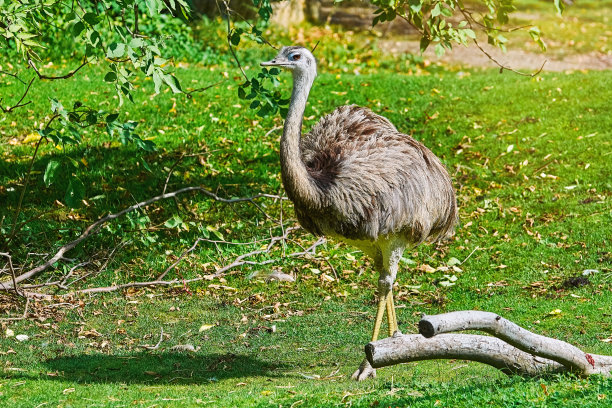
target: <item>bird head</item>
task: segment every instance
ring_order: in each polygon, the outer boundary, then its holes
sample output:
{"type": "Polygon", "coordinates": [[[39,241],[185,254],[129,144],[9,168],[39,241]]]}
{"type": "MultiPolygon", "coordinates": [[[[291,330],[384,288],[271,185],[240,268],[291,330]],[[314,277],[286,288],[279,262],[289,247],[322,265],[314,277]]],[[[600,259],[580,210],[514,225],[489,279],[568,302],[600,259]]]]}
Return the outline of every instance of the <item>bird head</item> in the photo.
{"type": "Polygon", "coordinates": [[[288,69],[296,73],[314,73],[316,76],[316,60],[312,53],[304,47],[296,46],[288,46],[282,48],[274,59],[266,62],[262,62],[260,66],[278,66],[282,68],[288,69]]]}

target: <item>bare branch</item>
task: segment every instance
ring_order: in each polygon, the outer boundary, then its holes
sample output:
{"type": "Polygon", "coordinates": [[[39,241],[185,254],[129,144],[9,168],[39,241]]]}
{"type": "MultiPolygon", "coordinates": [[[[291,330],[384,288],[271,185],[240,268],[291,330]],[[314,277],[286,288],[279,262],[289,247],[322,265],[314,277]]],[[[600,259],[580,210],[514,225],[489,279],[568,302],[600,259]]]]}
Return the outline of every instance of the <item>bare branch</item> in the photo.
{"type": "Polygon", "coordinates": [[[432,316],[423,316],[419,324],[419,332],[426,337],[431,337],[441,333],[445,333],[462,330],[480,330],[492,335],[525,352],[557,362],[565,366],[568,370],[582,375],[599,374],[612,374],[612,356],[599,356],[586,353],[574,346],[563,341],[535,334],[509,321],[494,313],[477,311],[459,311],[432,316]]]}
{"type": "Polygon", "coordinates": [[[0,74],[3,74],[11,76],[15,78],[20,82],[25,85],[27,85],[27,83],[21,79],[18,75],[7,71],[1,70],[0,69],[0,74]]]}
{"type": "Polygon", "coordinates": [[[31,278],[36,275],[45,270],[58,261],[64,258],[65,254],[89,237],[96,234],[103,225],[128,213],[164,199],[172,198],[184,193],[193,192],[198,192],[202,193],[216,201],[229,204],[241,202],[248,202],[261,210],[255,201],[257,198],[267,197],[278,198],[277,196],[265,194],[259,194],[254,196],[229,199],[223,198],[208,190],[198,186],[184,188],[170,193],[166,193],[135,204],[116,213],[107,215],[88,226],[82,234],[76,239],[60,247],[56,254],[42,264],[16,277],[15,282],[9,281],[0,282],[0,290],[8,290],[14,288],[15,284],[31,278]]]}
{"type": "MultiPolygon", "coordinates": [[[[0,98],[0,109],[5,113],[9,113],[13,111],[13,110],[27,105],[31,103],[33,101],[29,101],[25,103],[21,103],[25,98],[29,91],[32,84],[36,77],[32,77],[19,101],[14,105],[7,108],[2,107],[1,103],[3,98],[0,98]]],[[[21,81],[17,76],[13,75],[14,76],[21,81]]]]}
{"type": "Polygon", "coordinates": [[[529,73],[516,70],[509,67],[501,63],[496,59],[481,46],[476,39],[472,39],[478,49],[484,54],[493,62],[500,67],[500,74],[505,70],[510,71],[519,75],[525,76],[534,77],[540,74],[543,69],[545,65],[547,61],[545,59],[540,67],[537,71],[533,73],[529,73]]]}
{"type": "Polygon", "coordinates": [[[200,88],[195,89],[187,92],[184,92],[188,99],[189,97],[189,99],[193,98],[192,94],[194,93],[206,91],[207,90],[224,82],[226,80],[224,79],[213,84],[200,88]]]}
{"type": "Polygon", "coordinates": [[[40,79],[53,80],[63,79],[67,79],[75,75],[78,71],[89,63],[88,59],[85,57],[82,64],[72,71],[64,75],[58,76],[49,76],[41,74],[40,72],[32,60],[33,59],[28,59],[28,63],[33,69],[40,79]]]}
{"type": "MultiPolygon", "coordinates": [[[[548,60],[544,60],[540,68],[534,73],[528,73],[516,70],[509,67],[505,65],[500,62],[484,49],[474,37],[473,41],[476,46],[489,60],[493,62],[500,67],[500,74],[505,70],[510,71],[519,75],[533,77],[537,76],[543,69],[544,66],[548,60]]],[[[472,23],[474,23],[484,27],[484,26],[473,18],[471,12],[461,7],[459,7],[460,12],[462,13],[468,24],[471,29],[473,29],[472,23]]],[[[528,26],[518,27],[508,30],[508,32],[515,31],[526,27],[528,26]]]]}
{"type": "Polygon", "coordinates": [[[565,342],[535,334],[493,313],[476,311],[461,311],[431,316],[423,316],[419,324],[420,335],[413,334],[407,335],[397,334],[392,337],[370,343],[365,346],[366,357],[374,368],[407,362],[434,359],[463,359],[489,364],[505,373],[532,376],[548,373],[560,373],[567,372],[583,376],[594,374],[612,376],[612,356],[589,354],[565,342]],[[462,334],[444,334],[458,330],[482,330],[496,337],[462,334]]]}
{"type": "Polygon", "coordinates": [[[566,370],[564,366],[551,360],[539,359],[512,346],[497,338],[479,335],[461,334],[447,334],[426,338],[419,334],[405,334],[387,338],[370,343],[365,346],[366,356],[372,367],[377,368],[398,364],[417,361],[441,359],[457,359],[474,361],[490,365],[500,370],[506,374],[513,374],[534,376],[554,372],[562,372],[566,370]]]}
{"type": "Polygon", "coordinates": [[[0,252],[0,256],[3,256],[7,258],[8,266],[10,271],[13,284],[13,287],[17,295],[21,295],[21,294],[17,286],[15,272],[12,261],[12,256],[8,253],[6,253],[0,252]]]}

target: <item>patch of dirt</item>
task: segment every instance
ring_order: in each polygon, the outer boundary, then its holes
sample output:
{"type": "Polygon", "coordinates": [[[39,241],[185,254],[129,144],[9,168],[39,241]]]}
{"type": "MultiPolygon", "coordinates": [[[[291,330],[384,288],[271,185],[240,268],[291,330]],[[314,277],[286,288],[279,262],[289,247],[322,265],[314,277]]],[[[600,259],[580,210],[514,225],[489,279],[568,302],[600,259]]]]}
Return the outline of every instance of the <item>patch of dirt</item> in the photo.
{"type": "MultiPolygon", "coordinates": [[[[543,71],[590,70],[603,70],[612,69],[612,55],[606,55],[598,53],[579,54],[569,55],[562,58],[550,55],[533,53],[518,49],[510,49],[505,53],[487,44],[481,44],[484,49],[503,65],[513,69],[531,71],[537,71],[546,60],[543,71]]],[[[456,46],[451,50],[446,52],[439,60],[431,46],[424,54],[424,57],[433,61],[437,60],[452,65],[476,67],[489,67],[493,68],[499,67],[475,46],[456,46]]],[[[419,54],[419,42],[409,40],[405,41],[397,40],[381,40],[378,45],[382,51],[388,53],[408,53],[419,54]]]]}
{"type": "MultiPolygon", "coordinates": [[[[479,41],[482,47],[500,63],[506,67],[531,73],[539,70],[544,62],[543,71],[592,70],[603,70],[612,69],[612,55],[599,53],[574,54],[563,57],[555,55],[542,53],[535,53],[515,48],[511,49],[506,53],[489,45],[484,41],[479,41]]],[[[321,23],[342,25],[347,28],[354,29],[368,30],[372,28],[372,22],[374,7],[362,1],[346,0],[338,6],[331,0],[319,0],[320,5],[316,18],[321,23]]],[[[384,39],[387,35],[402,36],[415,36],[416,30],[399,17],[393,21],[377,25],[377,31],[381,32],[383,37],[378,43],[379,47],[383,52],[393,54],[403,53],[420,54],[419,41],[413,40],[384,39]]],[[[457,45],[439,59],[435,54],[432,46],[424,53],[424,57],[432,61],[438,61],[455,66],[497,68],[499,67],[474,45],[467,47],[457,45]]],[[[514,12],[513,18],[526,21],[536,21],[541,17],[538,13],[514,12]]]]}

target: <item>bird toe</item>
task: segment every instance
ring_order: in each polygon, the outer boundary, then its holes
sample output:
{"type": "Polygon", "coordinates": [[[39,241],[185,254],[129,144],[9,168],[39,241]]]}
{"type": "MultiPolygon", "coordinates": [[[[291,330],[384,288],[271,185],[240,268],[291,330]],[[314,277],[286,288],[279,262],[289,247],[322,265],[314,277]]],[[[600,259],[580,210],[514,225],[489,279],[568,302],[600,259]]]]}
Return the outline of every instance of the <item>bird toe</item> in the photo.
{"type": "Polygon", "coordinates": [[[363,381],[369,378],[376,378],[376,368],[375,370],[365,358],[364,361],[360,365],[358,369],[354,372],[351,378],[357,381],[363,381]]]}

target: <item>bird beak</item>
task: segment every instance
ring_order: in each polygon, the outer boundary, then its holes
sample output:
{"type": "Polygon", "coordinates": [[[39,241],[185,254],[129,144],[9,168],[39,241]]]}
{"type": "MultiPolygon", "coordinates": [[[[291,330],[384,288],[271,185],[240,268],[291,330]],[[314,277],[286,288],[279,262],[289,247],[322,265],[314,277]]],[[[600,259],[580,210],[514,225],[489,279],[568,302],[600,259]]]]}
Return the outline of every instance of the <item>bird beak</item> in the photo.
{"type": "Polygon", "coordinates": [[[291,65],[288,60],[284,59],[280,59],[278,57],[270,61],[262,62],[259,64],[264,67],[269,66],[286,66],[291,65]]]}

